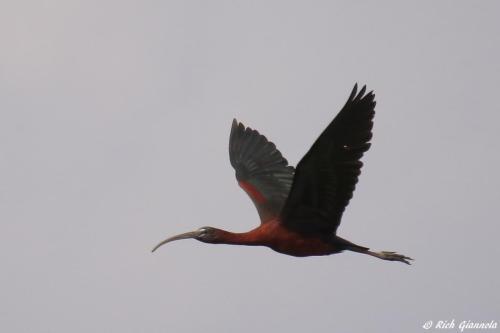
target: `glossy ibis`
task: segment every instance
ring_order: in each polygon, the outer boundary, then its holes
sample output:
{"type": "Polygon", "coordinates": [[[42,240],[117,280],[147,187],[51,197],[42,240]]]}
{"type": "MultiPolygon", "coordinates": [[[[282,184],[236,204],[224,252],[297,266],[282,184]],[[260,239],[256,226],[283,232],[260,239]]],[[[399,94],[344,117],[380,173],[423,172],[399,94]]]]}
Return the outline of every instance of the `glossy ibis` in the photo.
{"type": "Polygon", "coordinates": [[[385,260],[403,262],[410,265],[411,258],[394,252],[375,252],[337,236],[336,232],[341,221],[342,215],[352,196],[363,164],[360,159],[369,148],[372,135],[375,102],[373,91],[365,94],[366,85],[358,93],[356,83],[344,107],[327,127],[294,169],[277,149],[275,145],[258,132],[233,120],[229,142],[229,156],[239,185],[249,196],[255,205],[260,217],[261,225],[246,233],[234,233],[211,227],[203,227],[197,230],[170,237],[158,244],[153,250],[171,241],[192,238],[205,243],[266,246],[280,253],[301,257],[333,254],[348,250],[373,256],[385,260]]]}

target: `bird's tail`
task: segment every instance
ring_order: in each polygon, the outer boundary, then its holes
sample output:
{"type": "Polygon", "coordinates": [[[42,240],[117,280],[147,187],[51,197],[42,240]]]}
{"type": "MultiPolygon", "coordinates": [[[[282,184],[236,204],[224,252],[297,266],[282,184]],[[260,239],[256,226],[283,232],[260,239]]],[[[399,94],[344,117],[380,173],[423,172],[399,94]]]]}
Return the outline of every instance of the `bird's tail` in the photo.
{"type": "Polygon", "coordinates": [[[364,252],[369,250],[369,248],[358,245],[337,236],[335,238],[335,243],[340,245],[341,246],[346,250],[348,250],[356,252],[364,252]]]}

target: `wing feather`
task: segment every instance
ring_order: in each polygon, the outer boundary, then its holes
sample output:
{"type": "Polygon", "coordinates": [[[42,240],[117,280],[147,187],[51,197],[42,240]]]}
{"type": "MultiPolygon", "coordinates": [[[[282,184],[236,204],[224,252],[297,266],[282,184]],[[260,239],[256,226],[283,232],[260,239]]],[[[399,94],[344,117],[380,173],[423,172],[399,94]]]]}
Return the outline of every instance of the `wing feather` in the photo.
{"type": "Polygon", "coordinates": [[[254,203],[258,211],[262,223],[279,216],[285,201],[288,196],[292,183],[294,173],[294,169],[281,154],[275,145],[257,131],[243,125],[235,120],[233,120],[229,143],[229,155],[231,164],[235,170],[236,178],[240,186],[250,197],[254,203]]]}
{"type": "Polygon", "coordinates": [[[307,232],[322,233],[335,233],[345,209],[353,195],[363,164],[360,160],[364,153],[369,149],[372,132],[375,102],[373,92],[366,93],[365,85],[357,94],[357,85],[355,85],[344,107],[323,132],[297,166],[291,191],[282,211],[283,223],[289,227],[307,232]]]}

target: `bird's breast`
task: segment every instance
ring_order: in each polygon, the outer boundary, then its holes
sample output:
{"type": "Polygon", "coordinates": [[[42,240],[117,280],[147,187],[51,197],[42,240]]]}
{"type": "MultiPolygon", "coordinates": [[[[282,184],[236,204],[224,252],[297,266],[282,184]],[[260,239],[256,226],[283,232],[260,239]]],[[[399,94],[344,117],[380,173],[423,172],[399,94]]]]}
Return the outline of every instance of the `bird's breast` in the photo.
{"type": "Polygon", "coordinates": [[[262,245],[267,246],[276,251],[281,253],[299,257],[310,256],[317,256],[333,254],[342,251],[334,246],[333,242],[329,242],[322,237],[311,235],[304,235],[298,232],[289,229],[282,225],[279,220],[273,220],[262,225],[255,231],[259,231],[259,237],[261,240],[262,245]]]}

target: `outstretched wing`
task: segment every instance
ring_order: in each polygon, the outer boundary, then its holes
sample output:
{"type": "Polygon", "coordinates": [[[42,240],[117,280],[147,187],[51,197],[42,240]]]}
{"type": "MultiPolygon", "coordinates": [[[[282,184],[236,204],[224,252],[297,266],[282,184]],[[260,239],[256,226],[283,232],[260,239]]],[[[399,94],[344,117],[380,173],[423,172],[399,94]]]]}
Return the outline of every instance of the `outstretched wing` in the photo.
{"type": "Polygon", "coordinates": [[[372,132],[375,102],[373,92],[365,93],[365,85],[358,94],[356,84],[346,104],[339,113],[323,132],[297,166],[291,191],[285,204],[282,213],[283,223],[289,227],[300,231],[326,234],[335,232],[340,223],[342,215],[352,196],[363,164],[360,160],[364,153],[369,149],[372,132]]]}
{"type": "Polygon", "coordinates": [[[232,125],[229,143],[229,155],[231,164],[235,170],[236,178],[240,186],[250,197],[254,203],[258,211],[262,223],[263,223],[279,215],[291,188],[294,172],[294,168],[288,165],[287,161],[276,148],[276,146],[257,131],[245,126],[234,119],[232,125]]]}

